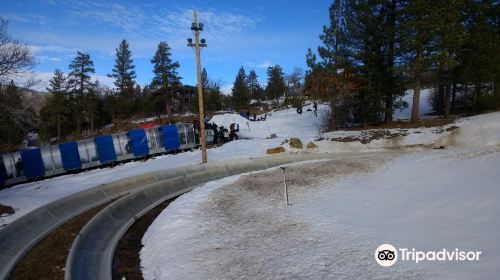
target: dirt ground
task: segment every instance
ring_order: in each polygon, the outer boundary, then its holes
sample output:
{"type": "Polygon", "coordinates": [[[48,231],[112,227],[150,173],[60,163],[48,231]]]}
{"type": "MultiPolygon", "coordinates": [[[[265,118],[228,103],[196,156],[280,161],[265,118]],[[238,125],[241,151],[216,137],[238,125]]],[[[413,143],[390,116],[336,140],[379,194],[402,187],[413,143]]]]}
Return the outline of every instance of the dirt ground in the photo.
{"type": "Polygon", "coordinates": [[[7,216],[11,215],[15,213],[15,211],[11,206],[5,205],[0,204],[0,216],[7,216]]]}
{"type": "Polygon", "coordinates": [[[102,209],[112,202],[109,202],[87,211],[80,215],[73,218],[64,224],[40,242],[25,256],[22,259],[11,274],[10,279],[35,279],[39,280],[50,279],[64,279],[65,268],[66,260],[75,237],[87,222],[102,209]]]}
{"type": "Polygon", "coordinates": [[[176,198],[166,201],[151,210],[134,223],[132,226],[122,238],[119,242],[115,251],[113,266],[113,279],[120,280],[125,279],[129,280],[136,279],[143,279],[140,264],[140,259],[139,255],[140,251],[143,246],[141,241],[144,234],[156,217],[176,198]]]}
{"type": "MultiPolygon", "coordinates": [[[[35,279],[39,280],[52,279],[64,279],[64,270],[68,254],[75,237],[88,221],[100,211],[112,202],[109,202],[98,207],[92,209],[70,220],[48,236],[39,243],[21,260],[12,273],[9,279],[35,279]]],[[[113,265],[113,279],[117,279],[121,280],[124,276],[127,280],[134,279],[143,279],[140,264],[139,253],[142,247],[141,239],[148,227],[173,199],[171,199],[154,208],[138,220],[129,230],[120,241],[115,252],[115,257],[113,265]]]]}
{"type": "MultiPolygon", "coordinates": [[[[297,271],[295,279],[336,279],[329,276],[339,264],[333,262],[336,252],[343,252],[344,248],[325,253],[325,249],[318,248],[325,242],[318,242],[319,238],[337,240],[339,244],[357,244],[355,238],[339,229],[325,237],[317,236],[309,236],[311,225],[296,216],[295,212],[307,201],[314,198],[325,182],[329,184],[351,177],[370,173],[384,166],[391,157],[386,155],[371,155],[368,161],[366,157],[311,162],[289,165],[286,170],[289,193],[290,209],[285,206],[283,187],[283,171],[278,168],[262,172],[245,175],[232,184],[216,189],[188,215],[187,220],[192,216],[195,222],[187,225],[193,231],[180,239],[165,241],[156,240],[158,246],[155,250],[163,251],[161,261],[166,264],[160,272],[151,272],[152,267],[147,267],[152,275],[172,275],[172,279],[289,279],[290,275],[284,268],[297,271]],[[293,261],[304,258],[313,259],[305,264],[293,261]],[[320,268],[306,267],[320,264],[320,268]],[[319,256],[316,252],[323,252],[319,256]]],[[[156,269],[163,264],[153,264],[156,269]]],[[[356,256],[364,253],[358,250],[356,256]]],[[[372,261],[368,255],[365,261],[372,261]]],[[[174,232],[171,236],[181,236],[174,232]]]]}
{"type": "Polygon", "coordinates": [[[369,124],[364,127],[360,127],[344,128],[340,130],[351,131],[349,130],[359,131],[357,130],[380,129],[387,129],[398,128],[402,129],[415,128],[426,128],[439,126],[443,126],[454,122],[454,119],[430,118],[432,119],[421,119],[414,123],[413,124],[408,121],[404,121],[400,120],[398,121],[394,121],[388,124],[384,123],[376,125],[369,124]]]}
{"type": "MultiPolygon", "coordinates": [[[[348,136],[326,139],[336,142],[354,142],[358,141],[364,144],[370,143],[372,141],[380,139],[391,139],[395,138],[409,135],[409,131],[408,128],[398,128],[394,129],[380,129],[362,130],[361,135],[357,137],[355,136],[348,136]]],[[[451,126],[445,129],[440,126],[433,130],[433,133],[440,134],[445,132],[453,131],[459,128],[456,126],[451,126]]],[[[416,131],[411,132],[414,133],[420,133],[422,132],[416,131]]]]}

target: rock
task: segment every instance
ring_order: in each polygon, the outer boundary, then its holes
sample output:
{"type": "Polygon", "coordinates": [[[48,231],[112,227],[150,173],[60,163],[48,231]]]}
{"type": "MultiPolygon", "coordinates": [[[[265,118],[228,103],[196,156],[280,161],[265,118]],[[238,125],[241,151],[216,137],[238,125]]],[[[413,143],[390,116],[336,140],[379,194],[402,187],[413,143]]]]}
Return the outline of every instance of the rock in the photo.
{"type": "Polygon", "coordinates": [[[312,141],[308,143],[306,147],[308,149],[313,149],[317,148],[317,147],[316,143],[315,145],[312,141]]]}
{"type": "Polygon", "coordinates": [[[291,148],[302,149],[303,149],[303,145],[300,139],[298,138],[291,138],[289,144],[291,148]]]}
{"type": "Polygon", "coordinates": [[[267,149],[267,154],[274,154],[281,153],[286,151],[284,147],[280,146],[279,147],[267,149]]]}

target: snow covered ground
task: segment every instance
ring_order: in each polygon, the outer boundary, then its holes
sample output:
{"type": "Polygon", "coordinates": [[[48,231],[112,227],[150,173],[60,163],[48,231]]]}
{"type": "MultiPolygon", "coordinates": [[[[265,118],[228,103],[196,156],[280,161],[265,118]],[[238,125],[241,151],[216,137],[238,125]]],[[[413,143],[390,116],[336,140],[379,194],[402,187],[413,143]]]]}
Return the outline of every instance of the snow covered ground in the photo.
{"type": "MultiPolygon", "coordinates": [[[[145,162],[133,162],[110,168],[99,169],[77,174],[67,175],[35,182],[19,185],[0,191],[0,204],[12,206],[16,214],[0,217],[0,227],[43,205],[60,198],[97,185],[148,172],[199,163],[201,158],[199,150],[175,155],[160,156],[145,162]]],[[[290,109],[273,112],[268,116],[266,121],[252,122],[247,120],[236,114],[226,114],[214,117],[211,121],[229,127],[230,123],[240,123],[240,136],[246,139],[230,142],[220,147],[208,150],[209,161],[217,161],[266,155],[266,150],[281,145],[288,151],[298,152],[290,149],[289,144],[284,144],[284,140],[293,137],[299,137],[304,144],[319,137],[319,129],[323,124],[326,118],[328,107],[321,104],[318,109],[318,117],[314,116],[313,111],[306,111],[313,107],[309,105],[304,107],[303,114],[298,115],[294,109],[290,109]],[[276,134],[277,138],[267,139],[271,134],[276,134]]],[[[462,120],[455,124],[461,129],[452,131],[438,128],[416,129],[407,131],[405,136],[388,139],[375,140],[367,144],[363,144],[359,142],[335,142],[326,140],[314,142],[320,147],[314,151],[325,152],[355,153],[381,150],[408,145],[454,145],[471,144],[459,142],[465,137],[454,137],[463,133],[467,134],[470,141],[484,145],[494,145],[499,138],[494,132],[499,130],[497,120],[500,116],[499,112],[462,120]]],[[[362,132],[352,131],[338,131],[331,133],[326,133],[322,136],[330,139],[347,136],[355,136],[362,132]]]]}
{"type": "Polygon", "coordinates": [[[282,175],[280,170],[274,169],[232,177],[209,183],[177,199],[153,222],[142,240],[141,263],[145,279],[355,279],[496,279],[500,272],[500,222],[498,218],[500,194],[500,112],[462,119],[442,127],[410,129],[394,129],[370,131],[340,131],[324,134],[325,140],[316,142],[319,150],[336,152],[350,150],[360,158],[339,155],[339,159],[327,162],[296,164],[287,170],[291,207],[284,206],[282,175]],[[393,267],[380,267],[374,259],[375,248],[387,242],[398,248],[421,251],[460,250],[482,252],[479,261],[425,261],[418,263],[399,260],[393,267]],[[344,142],[331,140],[340,138],[355,138],[360,140],[344,142]],[[420,149],[400,148],[417,145],[420,149]],[[374,135],[383,135],[375,139],[368,139],[374,135]]]}
{"type": "Polygon", "coordinates": [[[142,241],[141,262],[145,279],[397,279],[495,279],[500,272],[500,220],[498,220],[500,192],[500,146],[500,130],[496,130],[497,145],[460,147],[402,153],[397,157],[386,152],[363,158],[345,158],[330,162],[308,163],[291,167],[287,170],[291,205],[285,208],[281,171],[276,169],[228,178],[210,183],[178,198],[152,224],[142,241]],[[482,251],[479,262],[397,262],[393,267],[385,268],[378,265],[374,258],[375,247],[388,242],[398,248],[414,248],[422,251],[447,249],[451,250],[482,251]]]}
{"type": "MultiPolygon", "coordinates": [[[[304,141],[308,141],[320,132],[323,127],[327,112],[329,106],[322,104],[318,105],[318,117],[314,115],[312,103],[303,107],[303,112],[301,115],[297,114],[295,108],[271,112],[265,121],[251,121],[242,117],[238,114],[230,114],[216,115],[209,121],[215,123],[219,126],[223,126],[227,128],[233,123],[239,125],[239,132],[237,133],[240,138],[259,139],[264,139],[268,138],[273,134],[282,139],[293,137],[297,137],[304,141]],[[306,110],[311,109],[311,111],[306,110]]],[[[259,115],[259,117],[264,115],[259,115]]]]}

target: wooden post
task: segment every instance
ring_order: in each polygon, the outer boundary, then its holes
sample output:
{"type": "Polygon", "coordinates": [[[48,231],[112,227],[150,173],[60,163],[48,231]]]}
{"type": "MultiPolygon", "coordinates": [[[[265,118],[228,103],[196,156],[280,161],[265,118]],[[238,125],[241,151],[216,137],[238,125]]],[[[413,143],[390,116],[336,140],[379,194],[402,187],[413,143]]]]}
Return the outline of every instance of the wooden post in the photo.
{"type": "MultiPolygon", "coordinates": [[[[199,36],[199,32],[198,28],[194,28],[195,36],[195,46],[196,58],[197,68],[198,90],[199,113],[200,129],[200,141],[202,152],[202,163],[207,163],[206,142],[205,128],[204,119],[203,93],[202,84],[201,72],[200,51],[199,36]]],[[[196,11],[193,10],[194,26],[198,27],[198,23],[196,11]]]]}
{"type": "Polygon", "coordinates": [[[284,180],[285,197],[286,206],[289,206],[288,199],[287,183],[286,178],[286,167],[279,167],[283,170],[284,180]]]}

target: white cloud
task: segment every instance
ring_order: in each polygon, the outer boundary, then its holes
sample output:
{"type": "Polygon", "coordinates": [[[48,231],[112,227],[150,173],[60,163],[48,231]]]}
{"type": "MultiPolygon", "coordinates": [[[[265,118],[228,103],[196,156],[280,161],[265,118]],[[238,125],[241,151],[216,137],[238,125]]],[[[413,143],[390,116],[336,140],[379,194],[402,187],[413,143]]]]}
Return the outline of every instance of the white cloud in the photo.
{"type": "Polygon", "coordinates": [[[62,60],[62,59],[58,57],[42,56],[37,56],[38,61],[42,63],[45,62],[49,61],[52,62],[61,62],[62,60]]]}
{"type": "Polygon", "coordinates": [[[84,18],[82,19],[114,25],[128,32],[133,32],[138,30],[142,24],[147,18],[139,6],[129,5],[122,5],[117,3],[113,3],[96,1],[76,1],[78,2],[73,2],[71,6],[67,6],[72,10],[70,15],[84,18]]]}
{"type": "MultiPolygon", "coordinates": [[[[12,80],[19,86],[24,86],[28,80],[35,80],[38,82],[30,88],[37,91],[45,92],[47,87],[49,86],[49,82],[52,78],[54,74],[53,72],[36,72],[34,73],[26,73],[10,77],[8,80],[12,80]]],[[[109,87],[114,89],[114,79],[103,75],[91,75],[91,80],[94,82],[98,80],[101,85],[109,87]]]]}
{"type": "Polygon", "coordinates": [[[77,49],[61,47],[62,46],[51,46],[53,45],[43,46],[35,45],[31,45],[29,46],[33,53],[50,52],[69,53],[76,53],[77,49]]]}
{"type": "MultiPolygon", "coordinates": [[[[206,26],[202,34],[202,35],[208,39],[220,40],[228,40],[233,36],[248,30],[254,29],[256,25],[256,21],[251,18],[241,14],[236,14],[226,11],[211,9],[210,10],[197,12],[198,16],[198,22],[202,23],[206,26]]],[[[153,16],[150,25],[156,32],[160,32],[163,34],[175,34],[176,37],[180,37],[185,41],[186,38],[192,36],[192,32],[190,28],[193,21],[193,10],[185,8],[180,8],[175,10],[163,10],[157,15],[153,16]]]]}
{"type": "MultiPolygon", "coordinates": [[[[48,55],[44,52],[57,52],[74,54],[78,50],[87,51],[97,51],[108,56],[112,56],[121,39],[128,39],[134,56],[141,57],[148,57],[153,55],[159,41],[167,41],[174,51],[175,55],[179,57],[191,53],[186,44],[186,39],[194,35],[190,28],[193,18],[191,9],[183,7],[167,9],[152,5],[121,4],[121,2],[110,3],[105,1],[91,1],[87,0],[75,1],[67,1],[53,0],[64,10],[65,20],[65,26],[75,26],[90,25],[97,28],[97,32],[90,35],[70,32],[59,32],[55,33],[50,31],[40,32],[25,31],[22,36],[37,44],[32,45],[33,51],[42,55],[48,55]]],[[[233,12],[226,9],[209,9],[198,12],[198,21],[205,24],[205,29],[201,34],[202,38],[206,39],[211,51],[224,52],[228,49],[235,49],[237,45],[242,44],[242,36],[249,30],[255,29],[256,25],[259,20],[245,15],[240,12],[233,12]]]]}
{"type": "Polygon", "coordinates": [[[257,64],[251,62],[247,63],[248,66],[252,68],[256,68],[267,69],[269,67],[273,66],[273,64],[267,59],[262,62],[257,64]]]}

